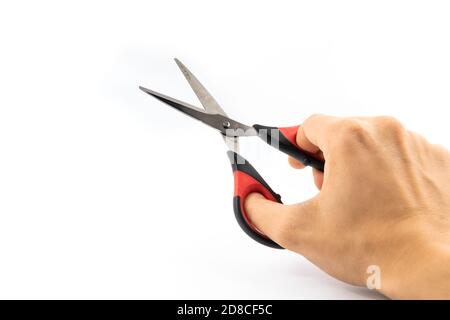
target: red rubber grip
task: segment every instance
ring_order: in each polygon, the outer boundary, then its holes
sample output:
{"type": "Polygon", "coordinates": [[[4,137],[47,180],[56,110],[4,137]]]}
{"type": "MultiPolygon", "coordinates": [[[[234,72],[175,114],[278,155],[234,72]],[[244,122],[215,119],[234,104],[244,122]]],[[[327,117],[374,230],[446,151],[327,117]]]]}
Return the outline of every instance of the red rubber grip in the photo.
{"type": "Polygon", "coordinates": [[[246,222],[252,229],[256,231],[261,235],[267,238],[264,234],[259,231],[250,220],[247,215],[244,206],[245,201],[247,196],[251,193],[256,192],[261,194],[267,199],[276,202],[280,201],[274,197],[270,191],[257,180],[249,175],[241,171],[236,170],[233,174],[234,176],[234,196],[239,196],[241,200],[240,203],[240,208],[242,215],[246,222]]]}
{"type": "Polygon", "coordinates": [[[279,128],[280,132],[295,146],[298,146],[296,139],[297,133],[300,126],[298,125],[296,126],[279,128]]]}

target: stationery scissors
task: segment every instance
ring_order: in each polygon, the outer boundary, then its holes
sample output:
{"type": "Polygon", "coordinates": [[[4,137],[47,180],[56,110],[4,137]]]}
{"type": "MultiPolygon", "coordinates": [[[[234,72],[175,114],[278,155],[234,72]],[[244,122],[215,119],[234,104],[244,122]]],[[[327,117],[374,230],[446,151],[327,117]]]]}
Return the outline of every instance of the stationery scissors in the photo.
{"type": "Polygon", "coordinates": [[[272,127],[260,125],[247,126],[229,117],[212,96],[193,74],[176,58],[176,63],[204,108],[199,108],[179,100],[140,86],[141,90],[177,110],[219,131],[228,148],[227,154],[231,163],[234,177],[234,188],[233,207],[236,220],[243,231],[253,239],[262,244],[272,248],[283,249],[254,226],[246,214],[244,204],[247,196],[254,191],[263,195],[266,199],[277,202],[282,204],[280,195],[276,193],[272,189],[256,170],[246,159],[239,154],[239,138],[256,136],[280,151],[293,157],[306,166],[310,166],[323,172],[324,168],[324,163],[299,147],[296,142],[296,136],[299,126],[287,127],[272,127]]]}

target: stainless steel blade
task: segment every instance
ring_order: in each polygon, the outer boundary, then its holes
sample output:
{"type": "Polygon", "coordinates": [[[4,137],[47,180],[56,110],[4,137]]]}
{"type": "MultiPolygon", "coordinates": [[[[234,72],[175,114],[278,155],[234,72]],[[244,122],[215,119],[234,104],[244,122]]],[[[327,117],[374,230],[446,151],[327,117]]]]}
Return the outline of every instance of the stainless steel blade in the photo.
{"type": "MultiPolygon", "coordinates": [[[[194,75],[181,61],[174,57],[174,59],[179,68],[182,72],[187,81],[203,106],[208,113],[215,114],[220,114],[226,116],[228,116],[213,97],[194,75]]],[[[238,138],[228,135],[222,135],[223,138],[229,149],[239,153],[239,145],[238,138]]]]}
{"type": "Polygon", "coordinates": [[[199,108],[155,91],[140,86],[139,88],[146,93],[185,114],[204,123],[205,124],[219,131],[223,135],[228,146],[232,148],[234,141],[231,145],[231,141],[227,141],[229,138],[234,139],[240,136],[244,136],[257,135],[256,131],[251,127],[245,125],[227,117],[221,114],[210,114],[199,108]],[[227,143],[230,142],[230,145],[227,143]]]}

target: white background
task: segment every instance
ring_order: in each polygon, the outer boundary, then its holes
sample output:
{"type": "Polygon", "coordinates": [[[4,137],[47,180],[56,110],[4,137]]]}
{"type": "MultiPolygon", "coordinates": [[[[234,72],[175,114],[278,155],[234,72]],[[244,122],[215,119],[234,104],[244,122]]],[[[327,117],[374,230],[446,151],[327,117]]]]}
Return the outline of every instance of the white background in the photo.
{"type": "MultiPolygon", "coordinates": [[[[11,1],[0,4],[0,298],[382,298],[377,294],[336,281],[296,254],[268,249],[250,240],[239,228],[232,213],[232,174],[220,135],[160,103],[138,90],[140,84],[192,103],[199,104],[172,59],[178,56],[200,79],[232,117],[245,123],[283,126],[299,124],[313,112],[340,115],[391,115],[400,118],[408,128],[419,132],[432,141],[449,147],[450,67],[450,9],[447,1],[150,1],[11,1]]],[[[304,200],[316,193],[309,173],[290,170],[285,157],[256,139],[243,141],[242,152],[288,203],[304,200]]]]}

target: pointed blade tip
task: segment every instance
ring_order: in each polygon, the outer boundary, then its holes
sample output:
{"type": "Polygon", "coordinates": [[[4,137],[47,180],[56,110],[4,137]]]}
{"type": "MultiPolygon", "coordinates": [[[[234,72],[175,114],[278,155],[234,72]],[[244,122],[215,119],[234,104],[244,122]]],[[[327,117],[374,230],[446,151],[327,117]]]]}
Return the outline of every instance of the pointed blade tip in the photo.
{"type": "Polygon", "coordinates": [[[139,86],[139,89],[146,93],[149,93],[149,89],[146,88],[142,86],[139,86]]]}
{"type": "Polygon", "coordinates": [[[148,94],[152,96],[157,96],[157,94],[153,91],[149,89],[142,86],[139,86],[139,89],[148,94]]]}
{"type": "Polygon", "coordinates": [[[173,58],[177,65],[182,65],[181,61],[177,58],[175,57],[173,58]]]}

